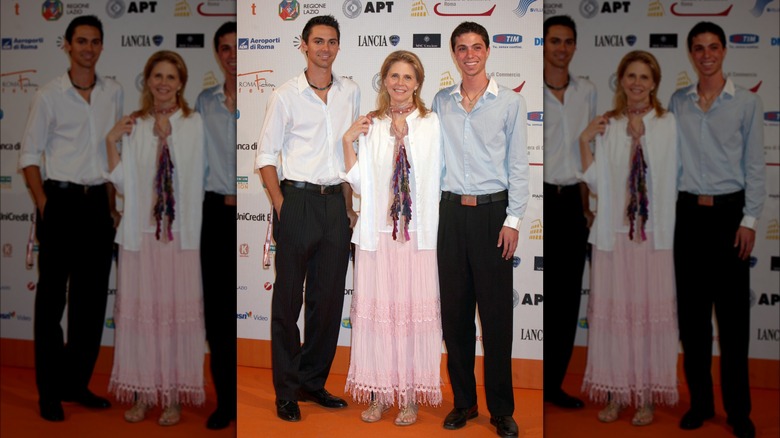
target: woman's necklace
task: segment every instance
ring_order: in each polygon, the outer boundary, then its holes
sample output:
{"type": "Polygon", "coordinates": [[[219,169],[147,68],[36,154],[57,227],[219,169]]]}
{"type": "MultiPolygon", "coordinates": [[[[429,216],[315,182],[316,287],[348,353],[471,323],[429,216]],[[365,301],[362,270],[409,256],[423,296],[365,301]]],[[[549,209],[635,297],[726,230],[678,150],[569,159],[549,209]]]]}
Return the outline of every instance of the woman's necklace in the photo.
{"type": "Polygon", "coordinates": [[[179,106],[177,104],[167,108],[155,108],[154,110],[154,114],[157,115],[163,115],[163,116],[171,114],[178,110],[179,106]]]}
{"type": "Polygon", "coordinates": [[[650,108],[650,104],[639,107],[631,108],[627,107],[625,111],[629,114],[632,115],[639,115],[645,113],[650,108]]]}
{"type": "Polygon", "coordinates": [[[74,82],[71,76],[69,71],[68,73],[70,81],[73,87],[81,91],[88,91],[95,87],[96,83],[96,76],[93,76],[93,82],[89,86],[83,87],[76,84],[74,82]]]}
{"type": "Polygon", "coordinates": [[[473,104],[478,97],[485,91],[488,86],[490,82],[488,80],[488,83],[478,92],[473,96],[469,96],[465,91],[465,90],[462,83],[461,86],[461,91],[466,98],[468,99],[471,104],[473,104]]]}
{"type": "Polygon", "coordinates": [[[333,76],[331,73],[331,79],[329,83],[324,87],[321,88],[316,86],[313,84],[308,80],[308,76],[306,77],[309,85],[316,90],[320,91],[324,91],[328,89],[332,86],[333,82],[333,76]]]}
{"type": "Polygon", "coordinates": [[[550,84],[545,80],[544,81],[545,86],[546,86],[550,89],[556,91],[560,91],[565,89],[569,86],[570,82],[570,76],[567,75],[567,79],[565,84],[559,87],[554,86],[550,84]]]}
{"type": "Polygon", "coordinates": [[[406,105],[402,105],[394,106],[396,107],[390,106],[387,111],[391,114],[395,113],[396,114],[405,114],[411,111],[415,108],[415,106],[413,102],[406,105]]]}

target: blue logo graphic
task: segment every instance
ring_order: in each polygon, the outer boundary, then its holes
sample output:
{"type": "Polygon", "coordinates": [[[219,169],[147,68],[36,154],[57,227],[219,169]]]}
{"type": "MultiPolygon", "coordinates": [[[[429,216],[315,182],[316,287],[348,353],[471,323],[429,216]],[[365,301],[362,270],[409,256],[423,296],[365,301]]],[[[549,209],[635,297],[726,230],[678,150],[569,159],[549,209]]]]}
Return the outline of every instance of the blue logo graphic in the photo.
{"type": "Polygon", "coordinates": [[[762,15],[765,9],[767,4],[771,2],[773,0],[756,0],[756,1],[753,7],[750,11],[753,16],[758,17],[762,15]]]}
{"type": "Polygon", "coordinates": [[[626,38],[626,42],[630,45],[628,46],[633,46],[636,42],[637,38],[635,35],[628,35],[626,38]]]}
{"type": "Polygon", "coordinates": [[[527,119],[530,121],[539,122],[543,122],[543,111],[536,111],[532,112],[527,113],[527,119]]]}
{"type": "Polygon", "coordinates": [[[2,38],[2,50],[8,50],[12,49],[12,38],[2,38]]]}
{"type": "Polygon", "coordinates": [[[755,34],[734,34],[729,36],[729,40],[731,43],[738,44],[757,44],[759,41],[759,36],[755,34]]]}
{"type": "Polygon", "coordinates": [[[153,43],[158,47],[162,44],[163,40],[163,36],[161,35],[154,35],[152,38],[153,43]]]}
{"type": "Polygon", "coordinates": [[[392,46],[397,46],[400,40],[400,37],[397,35],[391,35],[389,39],[392,46]]]}
{"type": "Polygon", "coordinates": [[[522,35],[514,34],[498,34],[493,36],[493,42],[499,44],[517,44],[522,42],[522,35]]]}
{"type": "Polygon", "coordinates": [[[764,113],[764,119],[765,121],[776,122],[780,122],[780,111],[769,111],[764,113]]]}
{"type": "Polygon", "coordinates": [[[528,9],[532,3],[533,3],[537,0],[520,0],[517,7],[513,11],[518,17],[522,17],[527,13],[528,9]]]}
{"type": "Polygon", "coordinates": [[[248,50],[249,46],[249,39],[247,38],[239,38],[238,41],[238,50],[248,50]]]}

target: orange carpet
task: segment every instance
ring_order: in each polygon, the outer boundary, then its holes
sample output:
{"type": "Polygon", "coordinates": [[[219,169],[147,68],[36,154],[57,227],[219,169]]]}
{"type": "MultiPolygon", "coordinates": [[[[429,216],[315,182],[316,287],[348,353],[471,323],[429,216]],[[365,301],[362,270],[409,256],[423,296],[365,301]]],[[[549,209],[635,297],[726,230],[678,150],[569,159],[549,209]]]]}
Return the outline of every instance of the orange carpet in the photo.
{"type": "MultiPolygon", "coordinates": [[[[481,413],[477,419],[470,420],[464,428],[456,431],[442,429],[443,419],[453,406],[453,397],[450,385],[443,386],[443,405],[437,408],[421,407],[415,425],[399,427],[392,424],[398,409],[393,408],[377,423],[370,424],[360,421],[360,413],[366,406],[352,403],[345,409],[329,410],[312,403],[300,403],[302,421],[295,423],[284,422],[276,417],[271,372],[268,368],[238,367],[238,437],[304,437],[308,438],[357,437],[383,438],[400,437],[461,438],[496,437],[495,427],[491,426],[485,402],[483,387],[478,387],[478,405],[481,413]]],[[[515,389],[515,419],[519,424],[521,438],[543,438],[542,399],[542,390],[515,389]]],[[[344,394],[345,376],[332,374],[325,387],[332,393],[340,396],[344,394]]]]}
{"type": "MultiPolygon", "coordinates": [[[[34,370],[30,368],[0,367],[0,437],[5,438],[167,438],[201,437],[222,438],[235,437],[236,431],[235,423],[226,429],[219,431],[212,431],[205,428],[206,419],[215,408],[215,396],[212,385],[206,385],[206,404],[198,408],[183,407],[181,423],[170,427],[160,427],[156,421],[160,413],[159,409],[150,412],[146,420],[139,423],[129,424],[123,418],[123,413],[129,406],[116,403],[108,410],[91,410],[72,403],[63,403],[65,414],[65,421],[56,423],[49,422],[40,418],[37,403],[34,370]]],[[[97,395],[106,397],[109,375],[95,373],[91,381],[90,388],[97,395]]],[[[254,438],[268,435],[254,434],[254,438]]]]}
{"type": "MultiPolygon", "coordinates": [[[[686,388],[683,384],[679,389],[680,393],[680,402],[675,408],[656,407],[654,421],[650,426],[638,427],[632,426],[630,422],[633,415],[633,410],[625,410],[616,422],[607,424],[598,421],[597,414],[603,406],[586,402],[585,408],[580,410],[565,410],[548,403],[544,403],[544,419],[545,437],[564,438],[602,438],[606,437],[639,438],[661,437],[666,438],[733,438],[732,428],[726,424],[726,417],[720,397],[720,387],[715,387],[716,403],[716,417],[704,423],[703,427],[694,431],[679,430],[678,422],[689,406],[690,398],[686,388]]],[[[759,389],[751,388],[752,408],[751,418],[757,428],[757,438],[780,438],[780,391],[772,389],[759,389]]],[[[585,399],[580,390],[583,376],[569,373],[566,377],[563,388],[569,394],[585,399]]]]}

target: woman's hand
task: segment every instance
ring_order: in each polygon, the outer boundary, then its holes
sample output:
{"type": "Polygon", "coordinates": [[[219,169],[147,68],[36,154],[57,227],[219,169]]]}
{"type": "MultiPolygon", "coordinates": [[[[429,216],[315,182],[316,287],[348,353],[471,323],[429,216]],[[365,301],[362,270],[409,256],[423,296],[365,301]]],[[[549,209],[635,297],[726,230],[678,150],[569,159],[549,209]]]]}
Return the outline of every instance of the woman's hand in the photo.
{"type": "Polygon", "coordinates": [[[369,127],[371,123],[367,116],[360,116],[351,126],[346,132],[343,137],[343,140],[349,144],[350,144],[357,140],[360,134],[367,135],[369,127]]]}
{"type": "Polygon", "coordinates": [[[130,134],[135,123],[134,117],[130,116],[123,116],[114,126],[109,132],[106,137],[107,142],[115,143],[119,142],[122,136],[126,134],[130,134]]]}
{"type": "Polygon", "coordinates": [[[595,139],[596,135],[605,133],[608,122],[608,118],[603,115],[599,115],[592,120],[581,134],[580,137],[580,141],[585,141],[583,142],[589,143],[595,139]]]}

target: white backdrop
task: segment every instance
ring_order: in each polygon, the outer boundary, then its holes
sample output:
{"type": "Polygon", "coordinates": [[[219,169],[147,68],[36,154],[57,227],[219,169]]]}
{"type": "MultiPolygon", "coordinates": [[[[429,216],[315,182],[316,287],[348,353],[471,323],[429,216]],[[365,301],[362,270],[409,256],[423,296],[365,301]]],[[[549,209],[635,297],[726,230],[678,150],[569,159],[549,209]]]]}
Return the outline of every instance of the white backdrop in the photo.
{"type": "MultiPolygon", "coordinates": [[[[0,158],[0,210],[2,214],[0,225],[0,244],[3,250],[0,262],[0,329],[3,338],[33,340],[32,320],[37,279],[37,245],[32,269],[25,269],[25,253],[34,207],[22,175],[17,168],[20,145],[30,105],[37,89],[64,73],[69,66],[68,56],[61,49],[67,24],[77,15],[95,15],[102,21],[104,30],[104,48],[97,66],[97,73],[114,78],[124,87],[124,106],[126,114],[138,108],[143,67],[149,56],[157,50],[175,50],[183,57],[188,67],[189,79],[185,92],[186,100],[193,106],[199,92],[222,81],[223,77],[213,51],[213,34],[224,21],[235,21],[235,0],[206,1],[178,0],[174,2],[113,0],[103,1],[27,1],[0,0],[0,16],[2,47],[0,51],[0,158]]],[[[115,274],[112,267],[108,301],[102,345],[113,345],[113,313],[115,274]]]]}
{"type": "MultiPolygon", "coordinates": [[[[542,12],[541,1],[526,1],[461,0],[442,2],[431,0],[397,1],[333,0],[318,2],[258,2],[247,0],[238,0],[239,50],[238,191],[239,214],[238,235],[238,337],[254,339],[270,339],[270,307],[274,278],[273,262],[268,270],[262,269],[262,250],[271,209],[270,202],[253,164],[267,100],[273,89],[301,72],[307,63],[298,48],[303,27],[312,15],[331,14],[339,21],[341,29],[341,49],[334,65],[334,73],[354,79],[361,88],[361,114],[375,107],[378,72],[385,57],[394,50],[411,50],[421,58],[427,73],[421,96],[429,106],[437,91],[461,80],[448,45],[451,32],[461,21],[476,21],[486,27],[491,38],[491,53],[487,63],[487,72],[500,84],[520,92],[525,98],[529,112],[528,131],[528,150],[531,167],[531,197],[520,231],[521,240],[516,256],[513,358],[542,359],[542,202],[541,195],[542,129],[541,46],[542,12]]],[[[350,342],[349,310],[352,291],[352,266],[348,270],[339,345],[348,346],[350,342]]],[[[476,342],[477,353],[481,355],[481,342],[476,342]]]]}
{"type": "MultiPolygon", "coordinates": [[[[616,70],[620,59],[629,51],[638,49],[650,51],[658,60],[663,73],[658,96],[666,107],[674,90],[696,82],[697,77],[687,55],[687,32],[699,21],[711,21],[720,25],[726,33],[727,43],[724,71],[736,84],[754,91],[762,98],[764,109],[764,138],[767,168],[767,196],[762,216],[757,224],[756,245],[752,255],[751,284],[751,329],[750,358],[780,359],[780,256],[779,196],[778,167],[780,161],[779,136],[780,80],[778,69],[780,65],[780,24],[778,0],[732,1],[723,0],[653,1],[608,1],[582,0],[578,2],[545,2],[545,16],[567,14],[575,20],[578,28],[577,48],[571,66],[572,75],[589,78],[598,88],[598,110],[600,114],[611,108],[616,70]]],[[[587,345],[587,320],[588,278],[586,273],[580,310],[581,316],[575,345],[587,345]]],[[[719,275],[704,268],[703,275],[719,275]]],[[[713,351],[719,355],[717,342],[713,342],[713,351]]]]}

